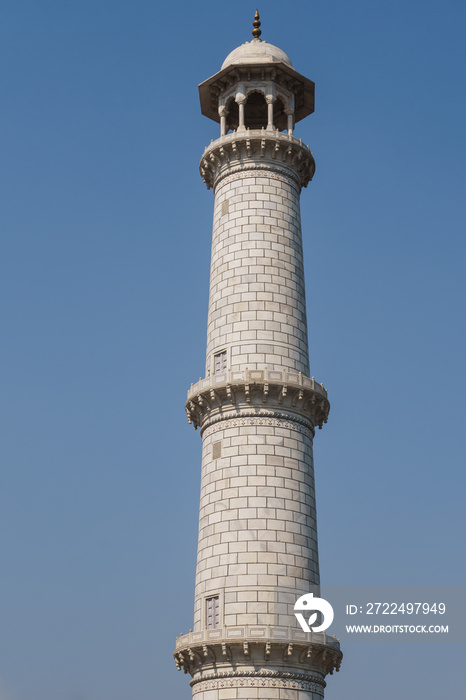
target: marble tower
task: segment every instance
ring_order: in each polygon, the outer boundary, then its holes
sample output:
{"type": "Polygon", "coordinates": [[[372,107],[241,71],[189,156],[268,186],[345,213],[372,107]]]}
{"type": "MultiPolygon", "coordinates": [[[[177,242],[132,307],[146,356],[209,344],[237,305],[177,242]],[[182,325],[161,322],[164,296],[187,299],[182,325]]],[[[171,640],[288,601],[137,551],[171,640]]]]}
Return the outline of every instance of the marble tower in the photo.
{"type": "Polygon", "coordinates": [[[329,409],[326,389],[310,376],[300,214],[300,194],[314,176],[315,164],[311,151],[294,134],[295,123],[314,112],[314,84],[295,70],[285,52],[261,39],[260,21],[256,12],[253,39],[229,53],[219,72],[199,86],[202,113],[220,124],[220,136],[207,147],[199,163],[202,179],[215,194],[205,377],[189,388],[186,409],[189,422],[200,429],[203,446],[198,547],[193,630],[176,638],[175,661],[191,677],[193,700],[322,700],[326,675],[338,669],[342,658],[338,641],[321,633],[304,633],[292,610],[298,597],[311,591],[320,593],[312,446],[316,429],[326,423],[329,409]]]}

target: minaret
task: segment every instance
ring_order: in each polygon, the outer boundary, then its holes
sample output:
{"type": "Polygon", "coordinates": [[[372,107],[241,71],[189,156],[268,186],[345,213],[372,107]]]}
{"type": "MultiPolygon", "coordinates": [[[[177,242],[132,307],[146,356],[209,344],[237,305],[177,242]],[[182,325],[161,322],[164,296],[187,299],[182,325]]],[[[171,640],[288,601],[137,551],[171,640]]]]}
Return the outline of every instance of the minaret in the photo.
{"type": "Polygon", "coordinates": [[[177,638],[174,655],[178,667],[190,674],[194,700],[254,699],[273,700],[322,700],[326,675],[339,667],[342,655],[337,641],[323,634],[303,632],[292,610],[298,597],[309,592],[320,594],[312,445],[316,428],[326,423],[329,407],[326,389],[309,376],[309,367],[299,195],[314,175],[315,163],[309,148],[293,135],[295,123],[314,112],[314,84],[295,70],[285,52],[261,39],[260,20],[256,11],[253,39],[229,53],[219,72],[199,86],[202,114],[220,123],[220,137],[207,147],[199,165],[202,178],[215,195],[205,378],[190,387],[186,407],[189,422],[200,429],[203,445],[199,529],[193,630],[177,638]]]}

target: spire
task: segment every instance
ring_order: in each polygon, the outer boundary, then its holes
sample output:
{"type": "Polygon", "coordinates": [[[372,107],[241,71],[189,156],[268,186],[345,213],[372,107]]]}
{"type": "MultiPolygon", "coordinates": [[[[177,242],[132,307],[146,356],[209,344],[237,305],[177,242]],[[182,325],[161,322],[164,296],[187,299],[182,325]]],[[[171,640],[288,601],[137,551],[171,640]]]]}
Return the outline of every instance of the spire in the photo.
{"type": "Polygon", "coordinates": [[[259,28],[261,24],[258,10],[256,10],[254,19],[253,24],[254,28],[252,32],[254,39],[258,39],[261,40],[259,38],[262,32],[261,32],[260,28],[259,28]]]}

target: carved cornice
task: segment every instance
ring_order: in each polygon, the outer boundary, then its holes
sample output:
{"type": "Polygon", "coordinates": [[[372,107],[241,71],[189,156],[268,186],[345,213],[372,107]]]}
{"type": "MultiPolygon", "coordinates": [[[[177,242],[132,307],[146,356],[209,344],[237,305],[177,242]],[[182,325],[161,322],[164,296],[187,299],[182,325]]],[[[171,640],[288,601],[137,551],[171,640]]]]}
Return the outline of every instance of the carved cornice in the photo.
{"type": "Polygon", "coordinates": [[[216,422],[238,418],[259,416],[293,421],[313,431],[317,425],[320,429],[327,420],[330,407],[326,390],[312,378],[305,377],[301,373],[261,370],[246,370],[215,375],[201,380],[190,388],[185,408],[189,422],[202,431],[216,422]]]}
{"type": "Polygon", "coordinates": [[[276,688],[309,691],[323,698],[326,682],[317,676],[265,670],[265,668],[258,671],[236,671],[232,673],[203,674],[202,678],[190,680],[190,684],[193,689],[193,698],[201,691],[231,688],[266,688],[271,689],[276,688]]]}
{"type": "MultiPolygon", "coordinates": [[[[255,169],[252,165],[250,169],[246,166],[245,168],[235,169],[222,176],[221,181],[222,185],[228,184],[232,182],[237,182],[245,178],[251,178],[251,169],[255,169]]],[[[265,169],[266,171],[267,178],[272,181],[276,180],[282,182],[285,180],[291,185],[298,195],[300,194],[301,188],[296,180],[289,177],[286,172],[280,173],[280,170],[276,171],[276,169],[265,169]]]]}
{"type": "Polygon", "coordinates": [[[200,173],[208,188],[216,187],[223,178],[237,172],[243,172],[247,170],[262,170],[278,173],[292,182],[299,190],[307,185],[314,175],[315,169],[315,162],[308,146],[303,145],[302,141],[288,134],[264,130],[255,130],[236,131],[214,141],[206,149],[201,159],[200,166],[200,173]]]}
{"type": "Polygon", "coordinates": [[[325,685],[323,678],[327,675],[339,670],[343,656],[338,643],[332,639],[331,643],[302,642],[264,639],[260,640],[228,639],[193,643],[188,640],[180,644],[178,639],[174,657],[178,670],[182,669],[193,677],[191,684],[211,679],[249,677],[270,677],[300,680],[325,685]]]}
{"type": "Polygon", "coordinates": [[[275,411],[268,411],[263,409],[249,410],[242,409],[238,412],[233,409],[231,412],[225,411],[220,414],[205,419],[202,424],[201,431],[201,436],[206,437],[220,430],[231,428],[254,426],[263,426],[275,428],[283,428],[296,431],[306,436],[312,441],[315,435],[314,427],[309,420],[303,418],[295,415],[291,416],[288,414],[275,411]]]}

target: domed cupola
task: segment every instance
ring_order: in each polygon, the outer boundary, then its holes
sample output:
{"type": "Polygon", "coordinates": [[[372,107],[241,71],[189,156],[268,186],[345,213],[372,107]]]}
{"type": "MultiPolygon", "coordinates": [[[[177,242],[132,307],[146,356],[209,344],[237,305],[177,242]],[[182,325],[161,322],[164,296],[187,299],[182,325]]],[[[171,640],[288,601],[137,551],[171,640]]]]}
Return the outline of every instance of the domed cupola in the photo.
{"type": "Polygon", "coordinates": [[[281,49],[260,39],[261,31],[258,11],[256,11],[252,41],[247,42],[233,50],[224,61],[220,71],[199,86],[201,109],[204,115],[221,124],[221,136],[225,136],[229,131],[238,131],[263,129],[267,131],[286,131],[292,136],[295,123],[314,112],[314,83],[295,71],[289,58],[281,49]]]}

